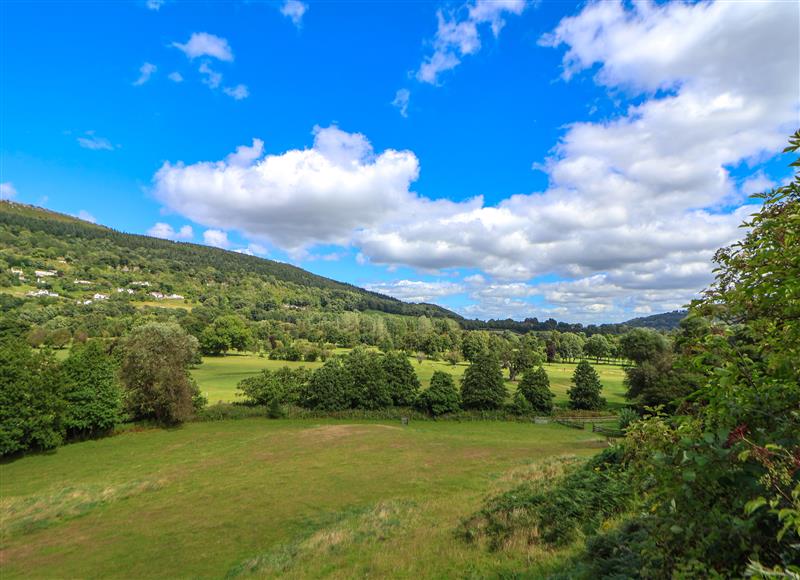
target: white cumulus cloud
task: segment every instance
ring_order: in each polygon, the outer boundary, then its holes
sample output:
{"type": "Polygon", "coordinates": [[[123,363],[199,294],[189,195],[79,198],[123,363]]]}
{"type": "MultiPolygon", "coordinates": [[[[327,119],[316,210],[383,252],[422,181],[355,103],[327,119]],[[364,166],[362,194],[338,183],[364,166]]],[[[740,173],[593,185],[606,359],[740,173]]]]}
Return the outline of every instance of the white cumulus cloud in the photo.
{"type": "Polygon", "coordinates": [[[204,56],[215,58],[222,61],[226,61],[230,62],[234,60],[233,52],[227,40],[212,34],[201,32],[194,32],[186,43],[173,42],[172,46],[182,51],[188,58],[192,59],[204,56]]]}
{"type": "Polygon", "coordinates": [[[222,248],[226,248],[230,247],[230,242],[228,239],[227,233],[223,231],[215,229],[210,229],[203,232],[203,240],[208,245],[222,248]]]}
{"type": "Polygon", "coordinates": [[[171,225],[163,222],[157,222],[147,231],[147,235],[163,239],[178,240],[188,240],[192,239],[194,235],[193,228],[189,225],[182,226],[179,230],[175,230],[171,225]]]}
{"type": "Polygon", "coordinates": [[[280,9],[281,14],[289,18],[295,26],[300,27],[302,24],[302,20],[309,7],[307,4],[299,0],[286,0],[282,5],[280,9]]]}
{"type": "Polygon", "coordinates": [[[234,87],[227,87],[223,88],[223,92],[227,95],[238,101],[239,100],[243,100],[249,96],[249,91],[246,85],[242,84],[239,84],[234,87]]]}

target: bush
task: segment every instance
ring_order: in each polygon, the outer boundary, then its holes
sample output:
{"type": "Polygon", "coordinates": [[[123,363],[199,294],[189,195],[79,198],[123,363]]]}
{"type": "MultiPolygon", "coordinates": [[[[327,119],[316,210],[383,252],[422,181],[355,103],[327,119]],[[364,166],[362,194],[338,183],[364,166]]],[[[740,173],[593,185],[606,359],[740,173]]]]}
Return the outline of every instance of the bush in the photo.
{"type": "Polygon", "coordinates": [[[408,358],[403,352],[393,351],[386,354],[383,358],[382,362],[393,404],[396,406],[409,406],[413,404],[417,397],[420,387],[420,382],[408,358]]]}
{"type": "Polygon", "coordinates": [[[505,387],[503,375],[497,358],[488,351],[476,356],[474,361],[466,371],[461,381],[461,394],[462,404],[465,409],[497,409],[502,407],[508,394],[505,387]]]}
{"type": "Polygon", "coordinates": [[[122,355],[121,376],[125,391],[125,401],[128,411],[137,419],[151,419],[162,424],[178,424],[190,418],[195,410],[195,396],[199,390],[189,374],[189,367],[197,351],[197,340],[176,324],[150,323],[134,329],[121,343],[122,355]]]}
{"type": "Polygon", "coordinates": [[[306,368],[302,367],[295,369],[284,367],[275,371],[264,369],[258,375],[244,379],[237,384],[237,389],[249,405],[270,405],[273,400],[277,400],[279,404],[293,404],[298,401],[302,387],[308,382],[311,374],[306,368]]]}
{"type": "Polygon", "coordinates": [[[335,357],[325,362],[323,366],[314,371],[309,380],[300,390],[298,401],[301,406],[310,409],[325,411],[335,411],[349,408],[351,400],[348,384],[348,380],[343,369],[342,357],[335,357]]]}
{"type": "Polygon", "coordinates": [[[600,395],[602,387],[597,373],[591,365],[585,361],[581,361],[576,367],[572,379],[573,386],[568,391],[570,409],[597,410],[602,409],[605,405],[605,400],[600,395]]]}
{"type": "Polygon", "coordinates": [[[267,413],[268,418],[273,419],[277,419],[285,417],[285,412],[278,398],[273,398],[268,406],[267,413]]]}
{"type": "Polygon", "coordinates": [[[60,367],[50,352],[34,353],[28,344],[21,340],[9,337],[0,342],[0,455],[4,456],[32,449],[51,449],[62,443],[64,431],[62,420],[64,403],[61,394],[63,378],[60,367]]]}
{"type": "Polygon", "coordinates": [[[348,406],[352,408],[375,409],[384,408],[392,405],[392,397],[386,373],[382,364],[380,355],[374,352],[369,351],[362,347],[357,347],[343,358],[342,369],[344,373],[346,382],[346,389],[350,399],[348,406]]]}
{"type": "Polygon", "coordinates": [[[115,425],[121,421],[122,408],[121,389],[119,381],[117,364],[105,351],[101,343],[93,340],[84,346],[74,346],[69,356],[63,364],[64,382],[63,396],[65,400],[64,426],[69,435],[85,435],[105,433],[113,429],[115,425]]]}
{"type": "Polygon", "coordinates": [[[533,412],[548,415],[552,413],[554,393],[550,389],[550,385],[549,378],[545,370],[541,366],[535,369],[530,369],[525,372],[517,390],[525,397],[525,399],[529,402],[533,412]]]}
{"type": "Polygon", "coordinates": [[[520,390],[516,390],[512,398],[512,402],[510,406],[510,409],[514,414],[522,416],[528,416],[534,413],[533,407],[529,401],[520,390]]]}
{"type": "Polygon", "coordinates": [[[524,483],[507,492],[490,499],[480,511],[462,522],[458,533],[469,541],[486,540],[491,549],[500,549],[516,538],[523,536],[525,544],[540,542],[549,547],[563,546],[577,539],[580,534],[593,534],[604,521],[625,511],[633,496],[624,476],[621,449],[613,448],[601,453],[579,468],[567,462],[564,466],[550,466],[551,470],[563,469],[564,474],[538,478],[524,483]]]}
{"type": "Polygon", "coordinates": [[[449,413],[455,413],[459,411],[460,407],[460,396],[451,375],[442,371],[434,371],[429,388],[421,393],[418,397],[416,403],[417,408],[426,412],[433,416],[438,416],[449,413]]]}
{"type": "Polygon", "coordinates": [[[628,428],[632,423],[640,419],[639,414],[635,410],[628,408],[624,408],[619,411],[618,418],[619,429],[624,430],[628,428]]]}

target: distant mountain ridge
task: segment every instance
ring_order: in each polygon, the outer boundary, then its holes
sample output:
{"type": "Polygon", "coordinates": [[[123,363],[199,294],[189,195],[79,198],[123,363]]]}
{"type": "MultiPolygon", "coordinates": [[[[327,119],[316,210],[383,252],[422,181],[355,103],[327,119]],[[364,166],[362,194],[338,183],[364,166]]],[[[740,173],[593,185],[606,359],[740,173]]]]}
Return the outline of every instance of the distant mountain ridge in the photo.
{"type": "Polygon", "coordinates": [[[675,311],[634,318],[621,324],[633,328],[643,327],[658,330],[672,330],[678,327],[681,321],[687,316],[687,310],[675,310],[675,311]]]}

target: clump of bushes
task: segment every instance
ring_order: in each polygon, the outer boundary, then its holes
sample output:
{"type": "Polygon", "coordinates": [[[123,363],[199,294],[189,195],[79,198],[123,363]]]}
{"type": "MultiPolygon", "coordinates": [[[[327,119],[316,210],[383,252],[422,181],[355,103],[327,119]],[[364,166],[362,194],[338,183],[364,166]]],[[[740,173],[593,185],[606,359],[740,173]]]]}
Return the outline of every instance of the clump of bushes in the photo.
{"type": "Polygon", "coordinates": [[[309,380],[312,372],[303,367],[292,369],[287,366],[274,371],[267,369],[262,370],[258,375],[244,379],[238,383],[237,388],[238,394],[244,398],[244,402],[249,405],[260,405],[269,406],[275,399],[280,404],[297,404],[301,389],[309,380]]]}

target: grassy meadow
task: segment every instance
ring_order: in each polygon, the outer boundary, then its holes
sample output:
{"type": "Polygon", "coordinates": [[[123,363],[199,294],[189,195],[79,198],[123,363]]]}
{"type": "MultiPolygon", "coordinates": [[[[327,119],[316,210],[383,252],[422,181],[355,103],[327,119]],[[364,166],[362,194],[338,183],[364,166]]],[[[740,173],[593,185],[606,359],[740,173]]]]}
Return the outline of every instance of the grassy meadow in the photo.
{"type": "MultiPolygon", "coordinates": [[[[230,354],[223,357],[203,357],[203,364],[194,369],[192,373],[202,391],[208,398],[209,403],[236,401],[236,385],[243,379],[258,373],[264,368],[274,370],[284,366],[317,368],[323,364],[319,362],[312,363],[271,360],[250,354],[230,354]]],[[[603,364],[595,366],[604,388],[602,394],[607,400],[610,409],[619,408],[625,403],[623,382],[624,372],[622,366],[603,364]]],[[[576,365],[571,363],[553,363],[544,365],[551,382],[551,387],[556,396],[556,404],[564,404],[568,401],[567,392],[576,365]]],[[[416,359],[410,358],[412,364],[418,375],[423,388],[427,388],[434,372],[438,370],[452,374],[458,381],[468,366],[468,362],[455,365],[442,361],[423,360],[420,364],[416,359]]],[[[508,392],[513,393],[517,384],[507,380],[508,392]]],[[[336,352],[346,352],[343,348],[336,352]]]]}
{"type": "Polygon", "coordinates": [[[492,553],[455,539],[453,532],[461,519],[475,511],[486,494],[509,488],[524,478],[547,476],[541,462],[553,456],[593,454],[606,444],[591,433],[558,426],[494,422],[414,422],[404,427],[394,423],[253,419],[191,424],[172,430],[152,429],[68,445],[46,454],[31,455],[0,465],[0,506],[2,526],[0,553],[4,579],[39,577],[154,578],[247,576],[274,577],[442,577],[485,576],[513,570],[544,571],[557,558],[535,550],[492,553]]]}

